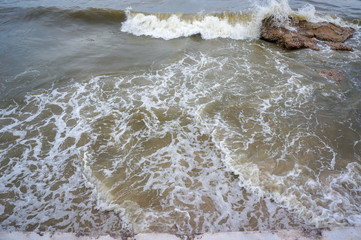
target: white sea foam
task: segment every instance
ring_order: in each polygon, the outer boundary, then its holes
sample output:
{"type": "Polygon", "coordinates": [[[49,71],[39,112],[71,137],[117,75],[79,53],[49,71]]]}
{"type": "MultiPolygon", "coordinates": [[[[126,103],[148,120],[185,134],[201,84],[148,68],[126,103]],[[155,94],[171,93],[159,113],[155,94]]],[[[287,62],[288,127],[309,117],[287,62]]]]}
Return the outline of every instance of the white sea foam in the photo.
{"type": "MultiPolygon", "coordinates": [[[[221,230],[211,222],[221,222],[227,217],[224,212],[229,212],[237,218],[229,218],[222,227],[231,230],[239,227],[237,220],[253,208],[255,201],[242,212],[233,212],[237,202],[223,202],[222,198],[237,199],[243,194],[234,190],[236,186],[225,184],[226,180],[217,171],[224,161],[230,169],[239,176],[241,186],[257,196],[262,195],[274,200],[291,211],[296,212],[308,223],[317,226],[348,224],[357,221],[360,209],[353,203],[358,202],[358,195],[352,196],[352,191],[358,192],[358,188],[342,189],[341,179],[347,185],[359,182],[357,175],[346,171],[339,166],[344,161],[333,140],[324,134],[334,125],[326,126],[314,119],[322,110],[315,102],[314,95],[323,84],[308,81],[305,77],[290,70],[287,63],[291,60],[279,56],[274,60],[274,53],[270,50],[264,50],[264,63],[253,65],[247,61],[252,52],[243,51],[235,62],[229,58],[216,58],[203,55],[188,55],[179,61],[153,73],[136,76],[146,80],[143,85],[137,85],[127,89],[127,99],[121,103],[125,106],[115,125],[119,130],[112,133],[111,143],[98,151],[88,150],[91,165],[98,169],[102,169],[111,164],[113,173],[100,177],[102,184],[99,192],[104,192],[105,202],[115,208],[119,207],[136,231],[143,231],[159,227],[151,223],[167,221],[175,214],[180,221],[175,226],[182,231],[191,228],[201,231],[216,231],[221,230]],[[144,207],[141,201],[128,197],[128,189],[123,193],[119,191],[127,180],[114,172],[129,166],[134,166],[124,174],[131,176],[142,173],[140,179],[128,185],[139,194],[145,192],[151,196],[155,191],[162,195],[161,203],[163,211],[144,207]],[[124,151],[107,163],[97,158],[104,152],[110,151],[115,146],[121,146],[124,151]],[[266,74],[262,68],[269,69],[270,65],[283,73],[281,78],[272,79],[272,73],[266,74]],[[202,213],[210,222],[201,219],[195,209],[202,209],[202,213]],[[191,222],[192,217],[203,223],[201,227],[191,222]],[[150,142],[159,142],[160,145],[148,148],[150,142]],[[218,84],[220,70],[222,74],[223,85],[218,84]],[[211,214],[206,209],[204,203],[210,204],[211,214]],[[250,85],[247,79],[259,79],[250,85]],[[193,173],[197,168],[200,172],[195,177],[193,173]],[[235,71],[225,71],[225,69],[234,67],[235,71]],[[200,184],[201,188],[189,188],[200,184]],[[219,149],[212,147],[213,141],[219,149]],[[136,150],[142,148],[142,155],[136,150]],[[216,194],[210,196],[208,190],[216,194]],[[166,121],[160,119],[167,115],[166,121]],[[115,177],[119,182],[112,182],[115,177]],[[112,183],[108,187],[106,182],[112,183]]],[[[120,93],[125,90],[121,87],[134,80],[122,78],[113,91],[120,93]]],[[[351,161],[345,168],[358,173],[359,166],[351,161]]],[[[342,97],[336,90],[328,89],[329,94],[338,100],[342,97]]],[[[105,104],[114,112],[113,103],[120,102],[116,98],[105,104]]],[[[113,81],[105,77],[96,82],[113,81]]],[[[340,124],[344,121],[341,115],[337,117],[340,124]]],[[[258,222],[259,227],[264,224],[263,219],[258,222]]],[[[271,210],[276,207],[267,202],[271,210]]],[[[92,170],[91,174],[96,175],[98,171],[92,170]]]]}
{"type": "MultiPolygon", "coordinates": [[[[358,220],[359,212],[355,204],[359,199],[359,188],[354,185],[361,180],[349,171],[359,172],[359,166],[356,162],[348,163],[346,168],[340,168],[340,164],[344,161],[334,141],[329,139],[326,134],[328,126],[318,122],[315,118],[321,110],[313,100],[318,84],[306,84],[301,75],[290,72],[288,68],[284,68],[283,80],[279,79],[277,85],[258,92],[257,96],[251,95],[247,98],[242,99],[238,109],[229,104],[230,110],[225,109],[224,113],[231,113],[238,121],[223,118],[221,114],[211,115],[218,120],[210,123],[209,127],[213,129],[212,134],[214,140],[225,155],[225,160],[230,168],[239,176],[241,186],[258,193],[270,197],[303,217],[305,221],[320,227],[341,224],[348,224],[358,220]],[[257,106],[251,109],[246,105],[249,101],[257,106]],[[351,190],[345,189],[342,184],[353,186],[351,190]]],[[[328,90],[332,96],[342,100],[339,90],[328,90]]],[[[279,65],[284,64],[285,59],[280,58],[279,65]]],[[[207,106],[205,106],[204,112],[208,113],[207,106]]],[[[219,102],[223,108],[228,108],[219,102]]],[[[343,122],[342,117],[337,121],[343,122]]]]}
{"type": "Polygon", "coordinates": [[[255,12],[251,13],[238,13],[208,14],[201,13],[192,15],[174,14],[150,14],[134,12],[127,10],[127,20],[122,24],[121,31],[130,33],[139,36],[150,36],[156,38],[162,38],[166,40],[183,37],[188,37],[193,35],[200,34],[203,39],[228,38],[240,40],[241,39],[250,39],[259,38],[261,23],[264,18],[273,15],[282,22],[287,22],[289,16],[297,16],[312,21],[320,21],[322,18],[316,15],[315,8],[311,5],[307,5],[297,11],[292,10],[289,5],[287,0],[276,1],[272,0],[265,4],[255,6],[255,12]]]}
{"type": "MultiPolygon", "coordinates": [[[[76,91],[72,88],[67,89],[42,92],[35,94],[29,94],[25,99],[26,105],[15,104],[1,111],[2,124],[10,122],[7,126],[0,128],[1,142],[0,157],[8,162],[0,168],[2,172],[1,181],[7,184],[0,187],[0,192],[9,196],[8,202],[5,206],[5,217],[2,222],[2,226],[7,226],[7,230],[40,230],[46,228],[49,232],[61,229],[77,230],[82,221],[88,221],[96,231],[99,217],[88,214],[95,202],[91,197],[91,193],[85,186],[79,161],[73,161],[76,153],[83,148],[78,145],[84,132],[88,131],[87,125],[83,124],[81,119],[75,117],[79,104],[75,97],[82,94],[82,86],[76,86],[76,91]],[[77,216],[82,216],[80,221],[76,221],[77,216]],[[70,94],[74,99],[67,98],[70,94]],[[79,203],[74,205],[74,200],[79,203]]],[[[110,221],[101,227],[111,229],[113,223],[120,220],[115,214],[109,214],[110,221]]]]}
{"type": "MultiPolygon", "coordinates": [[[[125,215],[135,231],[146,231],[157,228],[161,222],[164,229],[170,223],[175,225],[179,232],[184,232],[188,229],[197,229],[197,231],[219,231],[218,227],[237,230],[239,224],[240,214],[245,214],[258,200],[257,195],[246,212],[235,213],[232,209],[242,198],[241,189],[237,189],[237,181],[229,186],[222,172],[215,170],[220,168],[221,164],[218,151],[213,147],[206,134],[192,117],[197,99],[203,94],[200,90],[203,82],[195,81],[201,79],[199,68],[209,69],[210,64],[220,64],[214,59],[201,56],[200,60],[187,57],[159,72],[141,77],[153,82],[153,88],[142,86],[134,86],[128,90],[128,98],[124,106],[130,110],[117,117],[117,125],[120,130],[112,133],[112,143],[98,153],[90,149],[84,159],[88,167],[86,172],[94,182],[108,209],[118,209],[125,215]],[[124,152],[124,156],[105,160],[114,166],[112,176],[94,178],[97,174],[97,169],[104,169],[104,159],[98,162],[99,154],[115,146],[131,149],[124,152]],[[150,194],[156,190],[161,197],[160,201],[163,211],[156,208],[142,206],[141,199],[130,197],[128,188],[140,194],[150,194]],[[140,186],[138,181],[130,182],[121,175],[117,175],[116,170],[126,167],[130,177],[136,174],[147,179],[145,183],[140,186]],[[165,140],[168,142],[165,147],[156,148],[147,155],[146,143],[165,140]],[[138,157],[134,143],[128,142],[131,131],[133,139],[141,145],[143,150],[142,157],[138,157]],[[137,118],[143,127],[134,132],[132,125],[137,118]],[[172,117],[166,121],[162,120],[163,112],[168,112],[172,117]],[[109,186],[105,183],[119,179],[109,186]],[[221,222],[225,221],[222,225],[218,226],[214,222],[221,222]],[[229,218],[229,211],[233,215],[238,217],[229,218]],[[190,122],[188,124],[181,123],[183,119],[190,122]],[[209,210],[205,210],[205,204],[209,204],[209,210]],[[176,81],[180,76],[184,81],[176,81]],[[122,191],[116,190],[123,185],[122,191]],[[197,138],[207,137],[202,141],[197,138]],[[229,201],[224,201],[225,195],[229,201]],[[185,60],[192,63],[184,63],[185,60]],[[162,166],[172,164],[167,167],[162,166]],[[170,94],[169,89],[173,90],[170,94]]],[[[126,79],[119,79],[119,83],[114,87],[114,91],[121,91],[120,85],[132,80],[126,79]]],[[[105,77],[97,80],[98,82],[113,81],[105,77]]],[[[160,197],[155,195],[155,199],[160,197]]]]}
{"type": "MultiPolygon", "coordinates": [[[[209,129],[203,125],[203,121],[198,114],[201,105],[219,95],[224,85],[218,84],[219,74],[231,62],[229,57],[216,58],[197,53],[185,56],[179,60],[154,72],[134,74],[123,76],[102,76],[62,88],[31,94],[26,97],[26,106],[14,106],[2,110],[2,120],[10,120],[6,127],[2,128],[0,133],[12,134],[15,139],[7,146],[2,146],[1,157],[11,159],[0,181],[6,182],[21,181],[20,186],[8,185],[1,192],[15,192],[19,197],[14,202],[14,210],[2,224],[9,225],[14,221],[24,226],[41,223],[36,229],[44,229],[44,222],[57,220],[55,227],[70,230],[79,229],[81,224],[86,221],[95,229],[99,220],[91,214],[95,199],[102,216],[110,214],[105,228],[112,229],[121,221],[123,227],[139,232],[149,231],[192,232],[219,231],[235,231],[241,229],[266,229],[270,227],[284,227],[291,223],[299,223],[282,208],[256,194],[250,194],[238,187],[238,181],[230,174],[222,161],[223,153],[215,146],[209,129]],[[25,150],[17,157],[10,156],[12,149],[21,148],[25,150]],[[34,218],[27,218],[29,212],[38,213],[34,218]],[[267,204],[267,209],[260,208],[261,203],[267,204]],[[28,129],[27,134],[22,133],[20,129],[28,129]],[[115,212],[122,216],[121,220],[116,220],[118,216],[115,212]]],[[[232,74],[223,75],[225,82],[239,81],[232,74]]]]}
{"type": "Polygon", "coordinates": [[[221,18],[218,16],[206,15],[204,16],[194,15],[192,19],[187,19],[175,14],[163,19],[158,16],[150,14],[127,12],[127,20],[122,24],[121,31],[130,33],[139,36],[143,35],[158,38],[162,38],[166,40],[183,37],[188,37],[193,35],[200,34],[205,39],[223,38],[244,39],[255,38],[258,34],[257,30],[252,27],[250,22],[241,22],[241,21],[231,24],[228,18],[221,18]]]}
{"type": "Polygon", "coordinates": [[[24,105],[13,105],[1,111],[2,128],[1,159],[9,159],[0,181],[12,183],[18,181],[21,185],[7,185],[0,191],[16,195],[13,211],[2,224],[10,225],[14,222],[27,226],[54,220],[54,215],[58,216],[56,227],[69,230],[79,229],[86,222],[95,227],[100,220],[109,216],[105,228],[110,230],[120,224],[135,231],[150,231],[189,232],[250,230],[304,226],[298,215],[308,224],[320,226],[358,223],[360,214],[359,201],[360,166],[339,149],[336,143],[342,136],[332,135],[339,126],[348,136],[348,140],[355,149],[360,140],[357,124],[352,130],[346,114],[333,116],[331,120],[323,115],[332,113],[333,101],[322,99],[322,92],[327,92],[330,99],[343,100],[339,89],[332,83],[314,81],[292,71],[291,66],[295,61],[261,45],[253,45],[262,49],[262,58],[252,62],[256,50],[231,43],[208,53],[189,53],[157,69],[110,76],[99,76],[64,87],[27,95],[24,105]],[[100,212],[98,218],[93,216],[95,201],[100,212]],[[38,212],[37,216],[27,219],[29,212],[38,212]],[[285,208],[298,214],[292,216],[285,208]]]}

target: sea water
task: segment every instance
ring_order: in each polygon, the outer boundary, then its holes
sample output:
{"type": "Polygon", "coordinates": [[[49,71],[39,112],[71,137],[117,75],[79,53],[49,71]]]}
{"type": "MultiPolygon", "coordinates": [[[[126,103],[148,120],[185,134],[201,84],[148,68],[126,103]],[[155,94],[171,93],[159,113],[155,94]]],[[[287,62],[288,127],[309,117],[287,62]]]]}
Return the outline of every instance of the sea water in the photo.
{"type": "Polygon", "coordinates": [[[180,0],[176,1],[100,1],[44,1],[1,1],[0,9],[0,230],[5,231],[60,231],[82,233],[113,233],[166,232],[182,234],[209,232],[258,230],[361,225],[361,41],[360,27],[361,2],[357,0],[347,1],[287,1],[283,0],[255,1],[180,0]],[[261,20],[270,15],[285,18],[291,16],[312,21],[328,21],[356,29],[355,35],[346,42],[354,48],[353,52],[333,51],[325,44],[319,43],[320,51],[308,50],[287,51],[273,44],[259,40],[261,20]],[[337,69],[343,71],[345,79],[339,83],[319,75],[315,69],[337,69]]]}

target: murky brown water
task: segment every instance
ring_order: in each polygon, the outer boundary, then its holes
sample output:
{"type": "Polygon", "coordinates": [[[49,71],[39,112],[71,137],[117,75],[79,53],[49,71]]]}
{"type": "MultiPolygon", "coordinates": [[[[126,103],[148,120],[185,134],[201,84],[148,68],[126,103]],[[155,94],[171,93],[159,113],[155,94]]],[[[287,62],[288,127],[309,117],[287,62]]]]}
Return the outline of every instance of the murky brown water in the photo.
{"type": "Polygon", "coordinates": [[[183,4],[163,2],[156,8],[154,2],[139,6],[138,2],[121,3],[85,1],[76,5],[70,1],[47,2],[46,7],[35,1],[28,3],[20,1],[0,3],[0,44],[2,58],[0,64],[0,212],[1,230],[61,231],[107,233],[159,232],[190,233],[293,228],[307,226],[315,227],[348,225],[360,225],[361,141],[361,90],[360,35],[357,15],[361,10],[360,3],[338,3],[313,1],[314,6],[304,6],[301,1],[263,3],[263,8],[247,2],[241,6],[231,1],[224,4],[216,1],[183,4]],[[325,19],[356,28],[356,34],[348,42],[356,50],[352,52],[335,52],[320,43],[321,51],[304,50],[289,52],[257,39],[260,20],[269,12],[283,14],[293,13],[312,20],[325,19]],[[339,83],[316,74],[317,68],[343,70],[346,79],[339,83]],[[125,10],[133,3],[133,10],[125,10]]]}

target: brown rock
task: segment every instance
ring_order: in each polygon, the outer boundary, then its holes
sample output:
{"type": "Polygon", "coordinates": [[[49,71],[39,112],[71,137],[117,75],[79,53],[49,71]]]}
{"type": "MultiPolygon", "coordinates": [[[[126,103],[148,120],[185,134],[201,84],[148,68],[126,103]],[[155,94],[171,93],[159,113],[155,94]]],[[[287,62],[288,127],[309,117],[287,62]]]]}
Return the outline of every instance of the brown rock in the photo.
{"type": "Polygon", "coordinates": [[[316,72],[320,74],[322,76],[326,78],[331,79],[335,81],[340,82],[345,79],[345,76],[343,72],[339,70],[335,69],[329,69],[331,70],[323,69],[316,69],[316,72]]]}
{"type": "Polygon", "coordinates": [[[290,17],[287,21],[282,22],[273,16],[270,17],[266,18],[262,21],[261,34],[261,38],[267,41],[274,42],[283,47],[290,50],[304,48],[310,48],[315,50],[319,50],[317,43],[318,43],[317,39],[334,43],[341,43],[339,44],[335,44],[333,49],[342,50],[348,50],[352,48],[345,44],[340,44],[353,36],[354,29],[347,27],[341,27],[331,23],[325,22],[313,23],[303,20],[298,21],[295,19],[290,17]]]}
{"type": "Polygon", "coordinates": [[[341,27],[336,25],[332,23],[326,22],[315,23],[309,22],[305,20],[302,20],[295,24],[294,24],[297,28],[297,29],[300,34],[304,34],[306,32],[309,37],[314,37],[320,40],[326,41],[339,42],[343,42],[352,37],[355,30],[353,28],[347,27],[341,27]]]}
{"type": "Polygon", "coordinates": [[[261,39],[272,42],[276,42],[279,45],[289,50],[304,48],[310,48],[318,51],[317,41],[311,38],[286,28],[271,16],[271,17],[267,18],[262,21],[261,39]]]}
{"type": "Polygon", "coordinates": [[[324,43],[331,47],[331,49],[335,50],[352,51],[353,51],[353,49],[350,45],[343,43],[337,42],[333,42],[325,41],[324,43]]]}

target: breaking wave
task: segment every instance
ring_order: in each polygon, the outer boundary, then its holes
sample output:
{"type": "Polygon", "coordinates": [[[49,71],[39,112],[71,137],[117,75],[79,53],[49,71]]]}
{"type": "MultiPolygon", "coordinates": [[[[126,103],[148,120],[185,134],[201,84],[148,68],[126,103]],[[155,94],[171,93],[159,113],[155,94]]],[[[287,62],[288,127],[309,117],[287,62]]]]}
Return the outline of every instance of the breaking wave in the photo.
{"type": "Polygon", "coordinates": [[[261,23],[263,19],[272,15],[281,20],[287,21],[290,15],[298,19],[306,19],[310,21],[317,21],[322,20],[335,21],[335,19],[330,17],[324,16],[322,18],[316,14],[315,8],[311,5],[307,5],[302,8],[295,11],[290,8],[287,0],[277,1],[273,0],[264,5],[258,5],[250,12],[227,12],[211,14],[197,13],[199,14],[182,14],[162,13],[154,14],[135,12],[128,10],[126,12],[127,20],[122,24],[121,31],[133,34],[137,36],[150,36],[156,38],[161,38],[166,40],[183,37],[188,37],[194,35],[200,35],[204,39],[227,38],[239,40],[259,38],[261,23]]]}
{"type": "MultiPolygon", "coordinates": [[[[204,39],[227,38],[239,40],[250,39],[254,39],[259,37],[262,20],[267,17],[273,15],[281,21],[287,22],[289,16],[299,19],[305,19],[309,21],[328,21],[343,25],[345,24],[341,19],[330,15],[318,14],[313,6],[308,4],[297,10],[292,10],[289,5],[287,0],[270,0],[265,3],[256,5],[254,8],[240,12],[231,12],[227,11],[219,13],[206,13],[202,12],[193,14],[189,13],[151,13],[132,11],[131,8],[124,10],[93,8],[80,9],[76,8],[64,9],[53,7],[41,7],[26,9],[21,9],[17,8],[4,10],[13,14],[17,12],[21,19],[26,21],[47,18],[47,23],[50,24],[60,25],[77,21],[84,22],[88,24],[112,24],[121,25],[120,30],[137,36],[147,36],[169,40],[177,38],[199,35],[204,39]]],[[[358,25],[351,21],[348,25],[358,25]]]]}
{"type": "MultiPolygon", "coordinates": [[[[360,85],[357,71],[349,82],[337,85],[320,77],[302,61],[317,61],[327,59],[323,64],[330,66],[342,63],[349,72],[358,70],[359,51],[329,59],[329,52],[320,50],[317,56],[307,51],[294,55],[281,53],[258,41],[221,41],[217,48],[209,47],[207,51],[194,52],[188,49],[181,52],[162,65],[144,69],[118,70],[113,74],[77,79],[59,87],[29,92],[24,98],[1,104],[0,115],[0,148],[1,170],[0,181],[7,184],[0,188],[1,199],[0,214],[2,225],[10,229],[31,231],[56,230],[73,231],[79,229],[131,230],[137,232],[164,232],[187,233],[274,229],[307,226],[361,225],[361,188],[361,140],[360,85]]],[[[200,35],[205,39],[221,38],[250,39],[258,37],[261,20],[270,14],[286,20],[289,15],[314,21],[321,19],[310,5],[296,11],[291,10],[287,1],[269,1],[267,5],[257,7],[257,11],[249,13],[183,14],[164,13],[156,14],[102,9],[66,10],[39,8],[24,12],[23,19],[37,19],[45,17],[91,23],[102,23],[122,24],[121,30],[134,35],[168,39],[200,35]]]]}

